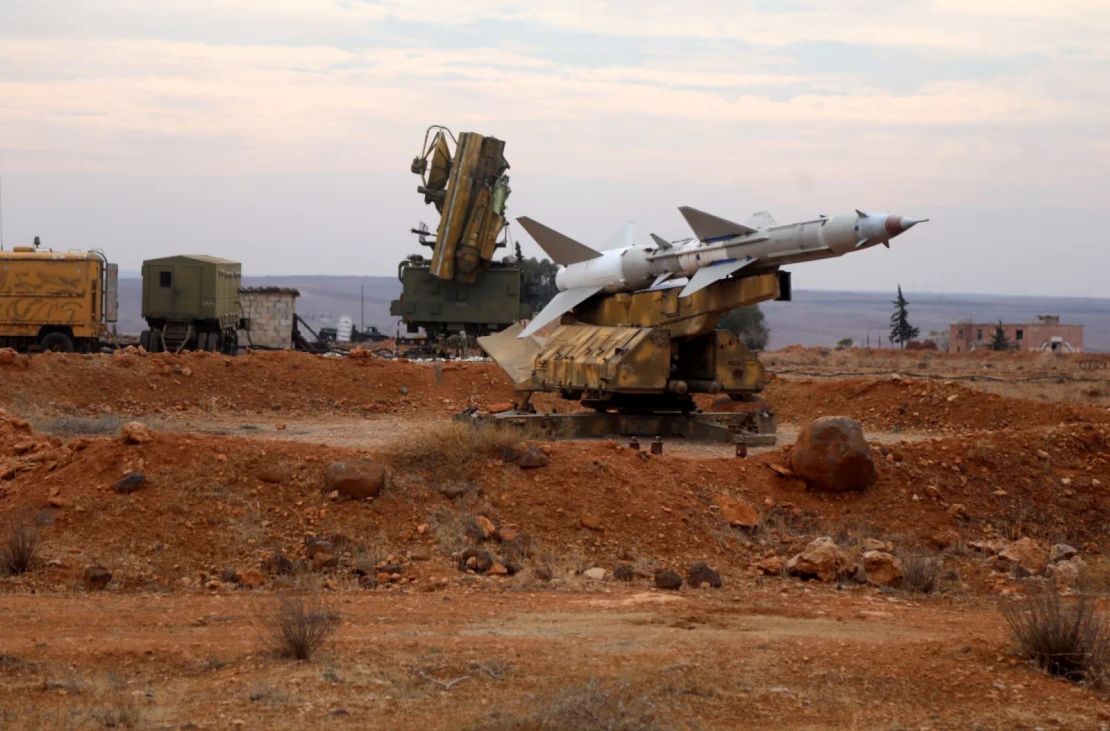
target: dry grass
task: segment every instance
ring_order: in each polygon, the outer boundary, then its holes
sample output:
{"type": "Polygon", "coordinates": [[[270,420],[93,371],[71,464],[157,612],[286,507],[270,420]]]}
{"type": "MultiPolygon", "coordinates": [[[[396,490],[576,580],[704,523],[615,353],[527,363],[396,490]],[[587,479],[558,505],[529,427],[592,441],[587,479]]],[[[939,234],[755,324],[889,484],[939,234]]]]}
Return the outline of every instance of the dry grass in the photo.
{"type": "Polygon", "coordinates": [[[306,661],[324,644],[337,629],[340,621],[338,614],[328,608],[318,594],[282,594],[277,596],[271,613],[264,618],[265,628],[276,651],[281,656],[306,661]]]}
{"type": "Polygon", "coordinates": [[[1106,595],[1110,594],[1110,557],[1100,556],[1086,559],[1086,565],[1080,572],[1076,584],[1076,588],[1087,593],[1106,595]]]}
{"type": "Polygon", "coordinates": [[[919,553],[899,553],[899,558],[903,565],[904,575],[901,586],[903,590],[920,593],[931,593],[936,590],[942,573],[942,566],[939,558],[919,553]]]}
{"type": "Polygon", "coordinates": [[[1050,674],[1062,677],[1072,681],[1099,684],[1106,681],[1110,656],[1110,625],[1098,612],[1095,601],[1091,597],[1083,596],[1067,602],[1054,592],[1046,591],[1021,602],[1003,606],[1002,611],[1009,625],[1019,653],[1050,674]]]}
{"type": "Polygon", "coordinates": [[[512,461],[519,456],[523,432],[511,427],[498,427],[490,425],[478,425],[457,421],[442,423],[395,442],[386,450],[391,462],[399,468],[424,472],[436,484],[464,480],[476,464],[492,458],[498,458],[512,461]]]}
{"type": "Polygon", "coordinates": [[[567,687],[544,695],[542,700],[531,709],[518,715],[503,715],[496,713],[488,718],[480,720],[467,727],[474,730],[491,731],[563,731],[570,728],[579,731],[652,731],[669,727],[656,719],[656,712],[646,695],[627,685],[604,685],[594,679],[584,684],[567,687]]]}
{"type": "Polygon", "coordinates": [[[0,563],[5,571],[11,574],[24,574],[32,568],[36,560],[40,541],[40,536],[37,525],[31,516],[24,514],[20,514],[11,518],[4,533],[3,544],[0,548],[0,563]]]}

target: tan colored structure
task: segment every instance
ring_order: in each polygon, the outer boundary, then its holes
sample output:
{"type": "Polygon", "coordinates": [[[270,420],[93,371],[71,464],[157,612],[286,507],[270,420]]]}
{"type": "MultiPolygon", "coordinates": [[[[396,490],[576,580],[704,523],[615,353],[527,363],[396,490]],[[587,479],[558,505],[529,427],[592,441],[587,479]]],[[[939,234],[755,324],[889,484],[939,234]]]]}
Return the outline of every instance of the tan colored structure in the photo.
{"type": "Polygon", "coordinates": [[[38,348],[68,352],[76,350],[87,351],[95,349],[109,333],[108,324],[117,320],[117,268],[98,251],[80,252],[57,252],[30,247],[17,247],[11,251],[0,252],[0,345],[24,350],[38,348]]]}
{"type": "MultiPolygon", "coordinates": [[[[1083,325],[1062,324],[1056,315],[1037,316],[1036,322],[1026,323],[1002,323],[1001,327],[1012,350],[1071,353],[1083,352],[1083,325]]],[[[979,323],[969,321],[950,324],[949,352],[967,352],[991,349],[999,323],[979,323]]]]}
{"type": "Polygon", "coordinates": [[[263,348],[289,349],[293,347],[293,338],[296,301],[300,294],[296,288],[266,287],[249,287],[240,289],[240,301],[244,317],[249,320],[251,328],[249,334],[245,331],[240,333],[240,342],[263,348]]]}

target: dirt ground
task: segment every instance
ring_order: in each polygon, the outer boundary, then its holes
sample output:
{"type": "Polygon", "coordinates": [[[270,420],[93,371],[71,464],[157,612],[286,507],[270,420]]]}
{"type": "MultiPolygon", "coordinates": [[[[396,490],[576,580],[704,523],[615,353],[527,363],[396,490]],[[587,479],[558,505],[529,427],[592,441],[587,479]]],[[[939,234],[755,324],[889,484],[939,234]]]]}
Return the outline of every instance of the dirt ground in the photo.
{"type": "MultiPolygon", "coordinates": [[[[1110,609],[1110,370],[1083,356],[908,353],[790,348],[763,356],[773,376],[764,394],[780,422],[780,444],[737,459],[729,446],[668,442],[659,457],[631,449],[621,440],[498,442],[466,453],[447,424],[456,412],[511,402],[510,382],[490,363],[421,363],[269,352],[244,355],[0,355],[0,525],[33,525],[41,545],[30,572],[0,578],[0,728],[719,728],[1110,729],[1110,698],[1104,690],[1047,676],[1016,655],[1000,606],[1042,590],[1090,594],[1110,609]],[[790,472],[790,445],[808,420],[833,413],[861,420],[878,465],[878,482],[864,493],[816,494],[790,472]],[[796,555],[819,536],[828,536],[856,559],[869,542],[889,542],[895,554],[941,567],[934,592],[878,587],[859,580],[806,581],[760,567],[796,555]],[[268,634],[278,595],[307,591],[340,617],[336,635],[307,663],[277,657],[268,634]],[[1090,568],[1074,586],[999,568],[985,547],[1020,538],[1075,547],[1090,568]],[[327,466],[367,458],[387,467],[390,481],[374,500],[343,500],[324,489],[327,466]],[[697,561],[719,570],[723,587],[657,590],[651,577],[657,567],[685,573],[697,561]],[[721,497],[742,501],[758,514],[757,528],[734,528],[721,516],[721,497]],[[460,554],[467,549],[488,551],[509,576],[460,570],[460,554]],[[111,571],[107,588],[98,591],[83,578],[91,565],[111,571]],[[131,420],[145,424],[150,436],[128,442],[119,432],[131,420]],[[112,488],[133,471],[145,479],[133,493],[112,488]],[[529,470],[517,463],[529,447],[545,464],[529,470]],[[623,563],[634,571],[631,582],[614,581],[612,570],[623,563]],[[312,556],[315,538],[326,540],[329,562],[312,556]]],[[[544,396],[540,408],[569,408],[544,396]]]]}

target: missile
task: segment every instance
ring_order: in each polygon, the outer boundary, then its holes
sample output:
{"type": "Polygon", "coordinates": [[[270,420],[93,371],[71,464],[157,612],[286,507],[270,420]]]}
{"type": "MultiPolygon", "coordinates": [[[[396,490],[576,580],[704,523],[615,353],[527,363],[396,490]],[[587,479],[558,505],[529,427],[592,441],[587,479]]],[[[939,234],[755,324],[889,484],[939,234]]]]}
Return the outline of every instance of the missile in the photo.
{"type": "Polygon", "coordinates": [[[785,225],[777,224],[767,211],[758,212],[741,224],[686,206],[678,208],[695,237],[672,242],[652,233],[652,244],[597,251],[530,218],[516,219],[559,268],[554,281],[559,292],[539,314],[523,329],[518,337],[527,337],[595,295],[682,286],[681,297],[689,296],[714,283],[743,271],[744,276],[772,271],[783,265],[837,257],[881,244],[889,248],[890,240],[927,219],[913,219],[886,213],[868,213],[858,209],[850,214],[819,218],[785,225]]]}

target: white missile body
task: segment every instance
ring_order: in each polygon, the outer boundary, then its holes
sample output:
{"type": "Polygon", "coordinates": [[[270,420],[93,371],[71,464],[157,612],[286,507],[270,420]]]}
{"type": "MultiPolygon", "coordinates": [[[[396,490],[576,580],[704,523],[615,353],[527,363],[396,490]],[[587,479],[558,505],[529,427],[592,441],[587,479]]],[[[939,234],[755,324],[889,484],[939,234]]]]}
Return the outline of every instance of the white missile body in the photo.
{"type": "Polygon", "coordinates": [[[636,291],[677,285],[685,278],[681,296],[688,296],[741,270],[754,275],[783,265],[839,256],[879,244],[889,246],[889,240],[926,219],[915,220],[884,213],[852,213],[778,226],[767,212],[757,213],[743,225],[688,207],[679,208],[697,237],[671,243],[653,234],[653,246],[632,246],[598,252],[527,217],[517,219],[559,267],[554,280],[559,292],[519,335],[527,337],[595,294],[636,291]]]}

